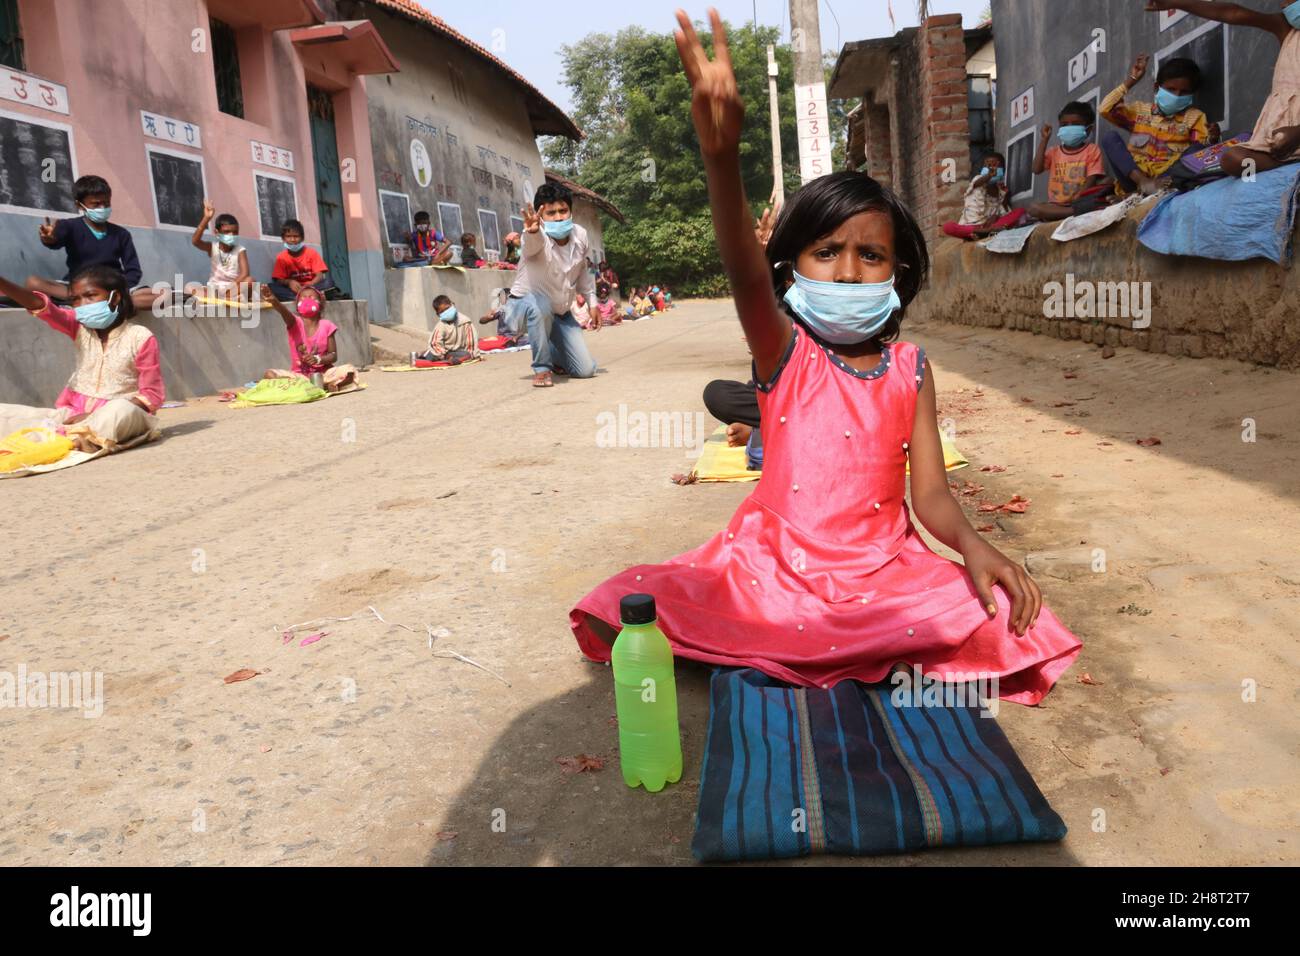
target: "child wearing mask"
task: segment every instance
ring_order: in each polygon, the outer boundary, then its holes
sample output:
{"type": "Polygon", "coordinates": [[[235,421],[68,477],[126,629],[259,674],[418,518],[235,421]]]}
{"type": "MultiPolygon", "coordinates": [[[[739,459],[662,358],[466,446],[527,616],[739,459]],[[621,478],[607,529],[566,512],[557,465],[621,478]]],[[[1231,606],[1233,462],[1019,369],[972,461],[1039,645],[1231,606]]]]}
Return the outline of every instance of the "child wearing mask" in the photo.
{"type": "Polygon", "coordinates": [[[1059,145],[1048,147],[1052,134],[1051,125],[1043,125],[1033,168],[1035,176],[1049,171],[1048,202],[1030,205],[1028,214],[1041,221],[1055,221],[1100,208],[1105,202],[1098,187],[1106,177],[1101,149],[1090,140],[1095,124],[1095,114],[1090,104],[1072,101],[1062,109],[1058,117],[1060,128],[1058,134],[1059,145]]]}
{"type": "Polygon", "coordinates": [[[326,265],[319,253],[304,242],[304,229],[300,221],[289,218],[282,226],[281,236],[284,247],[275,260],[270,287],[280,301],[296,300],[304,289],[311,288],[323,293],[334,286],[326,265]]]}
{"type": "Polygon", "coordinates": [[[1221,163],[1222,172],[1239,177],[1244,170],[1265,171],[1300,158],[1300,15],[1300,2],[1284,3],[1280,12],[1271,13],[1253,10],[1234,3],[1206,2],[1199,0],[1148,0],[1148,11],[1181,10],[1203,19],[1256,28],[1273,34],[1281,43],[1269,96],[1261,110],[1250,140],[1225,151],[1221,163]]]}
{"type": "Polygon", "coordinates": [[[432,227],[430,215],[427,211],[418,211],[413,218],[414,229],[407,234],[407,245],[410,250],[410,257],[398,265],[404,267],[414,267],[445,263],[451,256],[451,245],[441,231],[432,227]]]}
{"type": "Polygon", "coordinates": [[[213,219],[215,210],[211,201],[204,198],[204,214],[192,237],[192,245],[209,256],[211,264],[210,277],[206,286],[194,284],[186,288],[191,294],[232,300],[250,279],[246,250],[238,241],[239,223],[232,214],[221,214],[215,218],[216,242],[210,242],[203,238],[208,225],[213,219]]]}
{"type": "Polygon", "coordinates": [[[1215,144],[1219,138],[1217,124],[1211,125],[1203,112],[1192,105],[1201,83],[1201,71],[1194,61],[1184,58],[1172,58],[1162,63],[1156,77],[1156,94],[1154,102],[1126,101],[1126,96],[1146,75],[1150,59],[1149,54],[1141,54],[1136,59],[1125,81],[1101,101],[1100,111],[1103,118],[1130,133],[1127,145],[1117,131],[1110,131],[1102,137],[1101,147],[1115,174],[1117,192],[1152,194],[1163,186],[1160,179],[1187,150],[1215,144]]]}
{"type": "Polygon", "coordinates": [[[474,357],[478,352],[473,322],[467,317],[461,316],[450,298],[445,295],[438,295],[431,303],[439,320],[430,337],[428,350],[416,356],[417,360],[458,363],[474,357]]]}
{"type": "Polygon", "coordinates": [[[49,280],[35,276],[28,277],[25,284],[28,290],[41,293],[59,301],[70,299],[70,277],[92,266],[105,265],[117,270],[124,276],[136,307],[141,309],[150,308],[155,297],[150,289],[140,286],[142,271],[130,231],[110,222],[112,191],[107,181],[98,175],[84,175],[74,181],[73,192],[80,216],[53,222],[48,216],[39,228],[39,239],[48,250],[64,249],[66,258],[66,273],[62,280],[49,280]]]}
{"type": "MultiPolygon", "coordinates": [[[[963,211],[958,221],[943,223],[942,230],[947,235],[963,239],[982,238],[995,232],[1017,225],[1025,213],[1019,209],[1013,213],[1009,211],[1004,158],[1000,152],[990,151],[984,155],[980,172],[971,181],[965,193],[963,211]]],[[[771,222],[759,224],[770,234],[771,222]]]]}
{"type": "Polygon", "coordinates": [[[321,374],[326,391],[335,392],[354,382],[358,370],[351,364],[337,364],[338,352],[336,341],[337,326],[323,316],[325,301],[323,293],[315,287],[304,287],[295,302],[295,311],[291,313],[281,302],[271,286],[262,286],[262,300],[275,309],[285,323],[291,358],[291,369],[267,369],[262,378],[310,377],[315,374],[321,374]]]}

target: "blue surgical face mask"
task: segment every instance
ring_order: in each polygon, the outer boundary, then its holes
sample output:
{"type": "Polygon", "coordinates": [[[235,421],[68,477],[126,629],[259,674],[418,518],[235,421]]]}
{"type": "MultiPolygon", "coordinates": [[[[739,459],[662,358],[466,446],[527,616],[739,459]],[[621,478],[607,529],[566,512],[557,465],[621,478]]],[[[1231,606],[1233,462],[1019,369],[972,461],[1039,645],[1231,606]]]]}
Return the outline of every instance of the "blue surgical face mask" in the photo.
{"type": "Polygon", "coordinates": [[[304,241],[293,244],[284,241],[283,245],[286,250],[294,254],[300,253],[305,245],[304,241]]]}
{"type": "Polygon", "coordinates": [[[107,206],[100,208],[88,208],[83,206],[83,212],[85,217],[92,222],[99,224],[107,222],[111,216],[111,206],[107,206]]]}
{"type": "Polygon", "coordinates": [[[450,306],[439,315],[440,319],[445,322],[454,322],[458,316],[457,308],[453,306],[450,306]]]}
{"type": "Polygon", "coordinates": [[[111,295],[108,299],[75,307],[75,315],[78,322],[90,329],[99,330],[105,329],[112,325],[118,318],[119,310],[110,305],[111,295]]]}
{"type": "Polygon", "coordinates": [[[1282,11],[1287,20],[1292,27],[1296,29],[1300,29],[1300,0],[1291,4],[1282,11]]]}
{"type": "Polygon", "coordinates": [[[542,222],[542,228],[546,235],[556,240],[567,238],[572,231],[574,224],[571,218],[560,220],[547,220],[542,222]]]}
{"type": "Polygon", "coordinates": [[[1075,148],[1083,144],[1088,139],[1088,127],[1079,125],[1067,125],[1060,128],[1058,135],[1060,141],[1062,145],[1068,148],[1075,148]]]}
{"type": "Polygon", "coordinates": [[[1167,117],[1172,117],[1192,106],[1195,97],[1191,94],[1178,95],[1171,92],[1161,86],[1156,92],[1155,103],[1160,113],[1167,117]]]}
{"type": "Polygon", "coordinates": [[[902,307],[893,276],[886,281],[874,283],[845,283],[811,280],[794,271],[794,285],[787,290],[784,299],[813,332],[827,343],[845,345],[858,344],[869,340],[881,330],[892,315],[902,307]]]}
{"type": "Polygon", "coordinates": [[[238,240],[238,235],[224,234],[219,234],[218,238],[221,244],[227,248],[231,248],[235,246],[238,240]]]}

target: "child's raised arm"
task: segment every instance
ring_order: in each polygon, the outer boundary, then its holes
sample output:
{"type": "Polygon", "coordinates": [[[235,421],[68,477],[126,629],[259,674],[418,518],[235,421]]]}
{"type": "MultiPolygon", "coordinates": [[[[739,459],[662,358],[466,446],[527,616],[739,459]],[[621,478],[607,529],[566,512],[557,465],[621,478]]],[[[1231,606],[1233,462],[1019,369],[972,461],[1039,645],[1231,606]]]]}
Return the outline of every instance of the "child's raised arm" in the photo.
{"type": "Polygon", "coordinates": [[[280,316],[288,329],[294,328],[294,317],[279,300],[269,285],[263,284],[261,287],[261,297],[263,302],[271,306],[280,316]]]}
{"type": "Polygon", "coordinates": [[[745,195],[740,173],[739,144],[744,118],[744,106],[738,91],[723,24],[715,8],[708,11],[713,33],[715,59],[710,61],[687,15],[679,9],[676,14],[680,28],[674,32],[677,48],[692,90],[692,114],[707,175],[712,216],[721,259],[729,279],[740,320],[754,360],[759,381],[771,380],[794,332],[792,324],[777,306],[770,267],[755,233],[753,217],[745,195]]]}
{"type": "Polygon", "coordinates": [[[1204,0],[1147,0],[1146,9],[1149,13],[1170,10],[1180,10],[1205,19],[1235,25],[1248,26],[1271,32],[1280,40],[1284,40],[1292,28],[1282,12],[1268,13],[1249,9],[1234,3],[1208,2],[1204,0]]]}
{"type": "Polygon", "coordinates": [[[21,286],[15,284],[0,276],[0,294],[16,302],[20,307],[30,311],[35,311],[42,308],[43,302],[40,296],[36,293],[28,290],[21,286]]]}
{"type": "Polygon", "coordinates": [[[1037,147],[1033,162],[1033,174],[1040,175],[1044,173],[1046,169],[1046,164],[1045,155],[1052,134],[1053,128],[1050,124],[1045,124],[1041,130],[1041,137],[1037,147]]]}
{"type": "Polygon", "coordinates": [[[215,211],[214,207],[210,200],[205,197],[203,201],[203,216],[196,228],[191,240],[193,247],[210,255],[211,251],[211,243],[202,239],[215,211]]]}

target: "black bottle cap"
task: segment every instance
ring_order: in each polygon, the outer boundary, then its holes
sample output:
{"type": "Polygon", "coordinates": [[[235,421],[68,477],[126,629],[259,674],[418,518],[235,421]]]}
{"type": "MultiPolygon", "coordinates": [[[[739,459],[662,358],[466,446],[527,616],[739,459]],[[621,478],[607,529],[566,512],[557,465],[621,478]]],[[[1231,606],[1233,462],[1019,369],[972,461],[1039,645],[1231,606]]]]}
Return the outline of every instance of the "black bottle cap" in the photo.
{"type": "Polygon", "coordinates": [[[627,594],[620,602],[620,612],[621,622],[625,625],[640,625],[654,623],[656,619],[656,610],[654,597],[647,594],[635,594],[627,594]]]}

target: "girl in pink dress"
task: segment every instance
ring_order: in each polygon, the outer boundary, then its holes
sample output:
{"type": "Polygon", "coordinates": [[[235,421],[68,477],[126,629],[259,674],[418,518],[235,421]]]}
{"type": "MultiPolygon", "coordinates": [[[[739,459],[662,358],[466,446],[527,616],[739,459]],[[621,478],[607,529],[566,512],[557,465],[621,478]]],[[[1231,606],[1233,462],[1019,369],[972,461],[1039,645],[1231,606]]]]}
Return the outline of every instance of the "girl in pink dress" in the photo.
{"type": "Polygon", "coordinates": [[[917,665],[931,676],[961,681],[997,679],[999,697],[1036,704],[1078,654],[1081,644],[1042,604],[1039,589],[1022,568],[983,540],[971,526],[948,488],[937,421],[934,377],[920,348],[896,340],[906,308],[923,285],[929,261],[921,230],[893,193],[865,175],[845,171],[810,181],[783,208],[764,253],[756,239],[740,176],[738,146],[744,116],[720,19],[711,11],[716,59],[709,62],[688,20],[679,12],[678,47],[693,89],[692,114],[702,148],[719,248],[754,362],[765,448],[763,477],[723,530],[699,548],[660,564],[633,567],[596,588],[571,611],[571,624],[584,654],[608,661],[622,596],[639,591],[655,596],[660,626],[681,656],[716,664],[754,667],[788,683],[826,687],[844,679],[882,682],[895,664],[917,665]],[[964,567],[929,550],[914,527],[904,494],[910,460],[912,510],[934,537],[963,555],[964,567]]]}
{"type": "Polygon", "coordinates": [[[295,303],[295,312],[291,313],[278,299],[268,286],[262,286],[262,301],[278,312],[286,326],[292,364],[291,369],[267,369],[263,378],[279,378],[295,376],[310,378],[313,374],[321,373],[326,391],[336,391],[354,382],[357,374],[356,368],[350,364],[337,365],[336,326],[322,315],[325,303],[323,295],[314,288],[304,287],[295,303]]]}

